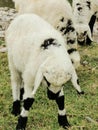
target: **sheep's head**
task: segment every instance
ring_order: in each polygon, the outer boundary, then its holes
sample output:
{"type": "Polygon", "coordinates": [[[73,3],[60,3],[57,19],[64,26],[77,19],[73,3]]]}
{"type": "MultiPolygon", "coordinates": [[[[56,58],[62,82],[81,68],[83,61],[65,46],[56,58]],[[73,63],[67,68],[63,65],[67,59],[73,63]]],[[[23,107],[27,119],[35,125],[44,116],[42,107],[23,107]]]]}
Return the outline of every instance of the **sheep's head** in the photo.
{"type": "Polygon", "coordinates": [[[80,45],[91,44],[87,42],[91,42],[92,41],[91,32],[89,26],[84,24],[78,24],[77,26],[76,24],[77,37],[78,42],[80,45]],[[88,41],[88,39],[89,39],[89,40],[88,41]]]}

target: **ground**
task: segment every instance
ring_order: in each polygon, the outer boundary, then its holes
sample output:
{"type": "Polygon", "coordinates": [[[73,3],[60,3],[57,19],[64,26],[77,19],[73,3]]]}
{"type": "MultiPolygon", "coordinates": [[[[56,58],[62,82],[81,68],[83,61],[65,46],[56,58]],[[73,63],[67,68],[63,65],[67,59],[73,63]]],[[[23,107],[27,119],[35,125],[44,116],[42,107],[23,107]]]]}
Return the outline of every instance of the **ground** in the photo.
{"type": "MultiPolygon", "coordinates": [[[[79,96],[75,90],[70,82],[66,83],[64,88],[65,98],[65,104],[69,121],[72,126],[69,130],[98,130],[98,44],[93,42],[91,46],[79,47],[79,51],[81,56],[81,65],[77,72],[77,73],[79,77],[80,83],[82,90],[84,90],[85,94],[81,96],[79,96]]],[[[55,102],[51,101],[48,100],[46,92],[46,87],[45,89],[42,85],[37,92],[35,102],[30,112],[27,126],[27,130],[64,130],[58,125],[57,120],[57,107],[55,102]]],[[[5,52],[3,53],[0,52],[0,130],[15,130],[15,127],[17,123],[17,117],[12,116],[11,114],[12,102],[13,102],[12,97],[11,86],[10,79],[10,75],[8,67],[7,52],[3,50],[5,52]]],[[[0,35],[4,37],[5,23],[5,21],[1,22],[6,19],[6,20],[10,21],[13,18],[14,12],[13,8],[10,13],[12,15],[8,15],[8,13],[3,11],[3,13],[1,9],[2,14],[0,24],[0,28],[1,32],[0,35]],[[5,17],[2,17],[2,16],[6,16],[4,20],[3,18],[5,17]]],[[[0,45],[2,49],[2,46],[5,47],[5,42],[1,40],[0,41],[0,45]]],[[[96,38],[98,39],[98,34],[96,38]]]]}
{"type": "MultiPolygon", "coordinates": [[[[69,130],[98,130],[98,44],[94,42],[91,46],[79,47],[79,51],[81,56],[81,66],[78,70],[77,73],[79,77],[81,88],[85,91],[85,95],[79,96],[75,90],[70,82],[66,83],[64,88],[65,98],[65,104],[69,121],[72,126],[69,130]],[[94,120],[94,122],[89,121],[87,117],[88,117],[94,120]]],[[[34,104],[30,112],[27,126],[27,130],[64,130],[58,125],[57,120],[57,107],[55,102],[53,101],[49,101],[47,97],[46,90],[42,85],[37,92],[34,104]]],[[[15,127],[17,123],[17,118],[12,115],[11,116],[12,100],[11,86],[10,79],[10,75],[8,67],[7,52],[3,53],[0,53],[0,104],[0,130],[15,130],[15,127]]],[[[0,44],[2,44],[1,41],[0,44]]]]}

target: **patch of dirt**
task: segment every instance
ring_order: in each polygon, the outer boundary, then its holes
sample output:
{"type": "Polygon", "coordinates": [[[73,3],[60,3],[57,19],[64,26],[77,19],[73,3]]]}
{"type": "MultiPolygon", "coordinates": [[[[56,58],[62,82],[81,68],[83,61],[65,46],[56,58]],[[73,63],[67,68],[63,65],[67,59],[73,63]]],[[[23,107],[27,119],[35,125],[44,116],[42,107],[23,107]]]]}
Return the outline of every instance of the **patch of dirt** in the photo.
{"type": "Polygon", "coordinates": [[[4,35],[5,31],[10,23],[15,17],[17,14],[15,10],[15,9],[7,7],[0,7],[0,38],[4,38],[5,33],[4,35]]]}

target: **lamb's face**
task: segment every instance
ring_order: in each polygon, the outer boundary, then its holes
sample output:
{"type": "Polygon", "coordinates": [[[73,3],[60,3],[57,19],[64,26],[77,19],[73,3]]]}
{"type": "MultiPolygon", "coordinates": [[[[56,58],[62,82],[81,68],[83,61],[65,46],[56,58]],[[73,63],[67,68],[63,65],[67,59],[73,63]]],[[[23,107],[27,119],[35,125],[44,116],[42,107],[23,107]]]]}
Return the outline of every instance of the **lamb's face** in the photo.
{"type": "Polygon", "coordinates": [[[77,32],[77,36],[78,42],[85,43],[86,42],[87,32],[88,31],[85,31],[81,32],[77,32]]]}
{"type": "Polygon", "coordinates": [[[68,72],[69,68],[70,64],[67,69],[67,67],[65,67],[65,63],[64,65],[61,61],[57,61],[57,60],[53,58],[53,60],[52,58],[49,62],[48,61],[44,67],[44,70],[43,74],[47,81],[53,86],[58,87],[62,87],[62,85],[66,83],[71,77],[71,76],[68,72]],[[58,63],[59,62],[61,63],[58,63]]]}
{"type": "Polygon", "coordinates": [[[87,37],[92,41],[91,33],[90,29],[88,25],[80,24],[78,25],[76,25],[77,36],[77,40],[79,44],[84,45],[86,43],[87,37]]]}
{"type": "MultiPolygon", "coordinates": [[[[61,71],[61,73],[56,72],[50,73],[52,72],[46,72],[45,75],[45,80],[47,85],[49,89],[50,90],[54,93],[58,93],[62,88],[65,83],[71,78],[71,75],[69,74],[67,74],[61,71]]],[[[59,69],[59,68],[58,67],[58,69],[59,69]]]]}

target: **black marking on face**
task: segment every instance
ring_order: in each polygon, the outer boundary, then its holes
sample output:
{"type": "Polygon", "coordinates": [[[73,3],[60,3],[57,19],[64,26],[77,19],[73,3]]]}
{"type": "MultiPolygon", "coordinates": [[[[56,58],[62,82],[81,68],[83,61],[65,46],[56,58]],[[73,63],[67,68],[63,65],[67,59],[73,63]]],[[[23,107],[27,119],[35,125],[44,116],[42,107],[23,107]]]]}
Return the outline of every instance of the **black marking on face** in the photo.
{"type": "Polygon", "coordinates": [[[72,53],[77,51],[77,49],[72,48],[67,51],[69,53],[67,54],[72,54],[72,53]]]}
{"type": "Polygon", "coordinates": [[[76,8],[79,10],[77,11],[82,11],[83,8],[81,7],[76,8]]]}
{"type": "Polygon", "coordinates": [[[20,102],[21,101],[17,100],[13,102],[13,106],[12,111],[11,113],[16,116],[20,114],[20,102]]]}
{"type": "Polygon", "coordinates": [[[86,32],[85,30],[83,35],[84,37],[87,33],[87,30],[86,32]]]}
{"type": "Polygon", "coordinates": [[[18,123],[16,127],[16,130],[25,130],[27,122],[27,117],[23,117],[21,115],[18,119],[18,123]]]}
{"type": "Polygon", "coordinates": [[[63,19],[60,19],[61,22],[64,22],[64,17],[61,18],[63,19]]]}
{"type": "Polygon", "coordinates": [[[64,95],[56,98],[56,103],[58,104],[59,110],[63,110],[64,108],[64,95]]]}
{"type": "Polygon", "coordinates": [[[63,127],[64,129],[68,129],[69,126],[70,128],[70,124],[69,123],[66,115],[58,115],[58,121],[59,125],[63,127]]]}
{"type": "Polygon", "coordinates": [[[78,40],[78,44],[82,46],[84,45],[86,41],[84,40],[82,41],[78,40]]]}
{"type": "Polygon", "coordinates": [[[51,91],[47,88],[47,94],[49,99],[52,100],[56,100],[56,99],[59,95],[60,91],[56,93],[56,94],[51,91]]]}
{"type": "Polygon", "coordinates": [[[86,1],[87,5],[88,8],[91,9],[91,2],[90,1],[86,1]]]}
{"type": "Polygon", "coordinates": [[[49,88],[50,84],[46,78],[45,76],[44,78],[49,88]]]}
{"type": "Polygon", "coordinates": [[[47,38],[41,46],[41,48],[45,49],[43,50],[48,49],[48,47],[52,45],[57,47],[62,46],[60,44],[56,43],[56,40],[52,38],[49,38],[48,40],[47,38]]]}
{"type": "Polygon", "coordinates": [[[24,106],[25,110],[29,110],[32,105],[34,101],[34,98],[28,98],[24,100],[24,106]]]}
{"type": "Polygon", "coordinates": [[[67,44],[74,44],[76,42],[75,39],[71,40],[70,38],[68,41],[67,39],[67,44]]]}

